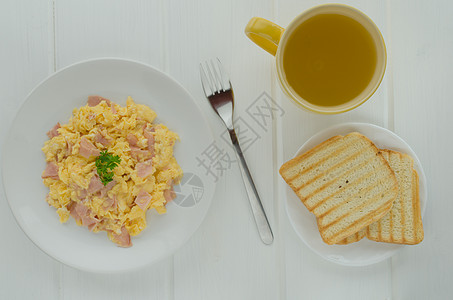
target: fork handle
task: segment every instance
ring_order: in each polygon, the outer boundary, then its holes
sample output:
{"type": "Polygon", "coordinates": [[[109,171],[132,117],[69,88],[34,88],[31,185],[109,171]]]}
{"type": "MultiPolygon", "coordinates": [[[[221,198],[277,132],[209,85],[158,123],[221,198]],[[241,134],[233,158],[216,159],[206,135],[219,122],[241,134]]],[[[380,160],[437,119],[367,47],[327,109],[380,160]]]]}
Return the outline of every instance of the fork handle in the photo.
{"type": "Polygon", "coordinates": [[[239,161],[239,166],[248,197],[259,234],[263,243],[268,245],[273,243],[273,234],[266,215],[262,204],[254,183],[251,175],[248,168],[237,138],[236,134],[234,129],[229,129],[230,138],[235,149],[236,155],[239,161]]]}

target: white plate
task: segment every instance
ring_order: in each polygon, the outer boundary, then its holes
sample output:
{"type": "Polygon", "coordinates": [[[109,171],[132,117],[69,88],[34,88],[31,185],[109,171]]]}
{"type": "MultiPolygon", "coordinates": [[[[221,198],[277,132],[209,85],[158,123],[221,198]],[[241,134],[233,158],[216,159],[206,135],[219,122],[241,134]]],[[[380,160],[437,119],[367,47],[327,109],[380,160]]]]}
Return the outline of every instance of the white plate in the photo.
{"type": "MultiPolygon", "coordinates": [[[[400,245],[374,242],[369,240],[365,237],[361,241],[347,245],[328,245],[323,242],[320,236],[317,226],[315,216],[309,212],[300,200],[290,188],[286,184],[286,208],[290,221],[296,232],[309,248],[322,257],[328,260],[342,265],[353,266],[363,266],[376,263],[390,257],[405,245],[400,245]]],[[[420,162],[417,156],[407,143],[394,133],[384,128],[375,125],[362,123],[344,123],[326,129],[314,135],[296,152],[295,156],[303,153],[331,137],[337,135],[344,135],[356,131],[368,137],[378,148],[393,150],[408,154],[414,158],[414,167],[418,173],[419,179],[421,212],[423,217],[427,199],[427,188],[425,175],[420,162]]]]}
{"type": "Polygon", "coordinates": [[[162,72],[141,63],[119,59],[110,58],[87,61],[70,66],[52,75],[35,88],[30,94],[15,118],[3,150],[3,182],[9,204],[16,219],[22,229],[35,244],[50,256],[72,267],[93,272],[118,272],[136,269],[157,261],[171,254],[193,234],[205,217],[215,190],[214,182],[198,167],[196,158],[214,141],[212,133],[196,102],[180,84],[162,72]],[[138,103],[147,105],[157,112],[158,120],[179,134],[181,141],[175,145],[175,155],[185,174],[180,195],[167,206],[169,212],[159,216],[154,210],[147,213],[147,228],[139,235],[132,238],[133,246],[127,249],[118,247],[109,240],[105,232],[91,233],[84,227],[77,226],[72,218],[66,224],[60,224],[55,208],[48,206],[45,200],[48,189],[43,184],[40,176],[45,167],[45,159],[41,149],[46,139],[46,132],[58,122],[67,123],[74,108],[85,105],[88,95],[100,95],[124,106],[129,95],[138,103]]]}

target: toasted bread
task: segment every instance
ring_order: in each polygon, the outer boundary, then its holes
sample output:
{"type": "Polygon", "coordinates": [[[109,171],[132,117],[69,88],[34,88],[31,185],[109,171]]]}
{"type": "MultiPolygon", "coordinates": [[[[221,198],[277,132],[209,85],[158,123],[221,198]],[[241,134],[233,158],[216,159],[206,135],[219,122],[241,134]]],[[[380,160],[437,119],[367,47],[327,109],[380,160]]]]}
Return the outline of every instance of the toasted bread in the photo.
{"type": "Polygon", "coordinates": [[[391,211],[378,221],[372,224],[368,227],[367,234],[368,239],[381,242],[404,244],[416,244],[421,242],[424,238],[424,234],[421,216],[419,196],[419,185],[418,174],[413,168],[413,160],[409,155],[389,150],[380,150],[389,163],[396,175],[399,185],[399,191],[398,196],[391,211]]]}
{"type": "Polygon", "coordinates": [[[354,234],[349,236],[337,243],[337,245],[345,245],[357,242],[361,240],[365,237],[367,236],[367,227],[360,230],[354,234]]]}
{"type": "Polygon", "coordinates": [[[397,180],[394,173],[387,162],[373,143],[368,138],[358,133],[354,132],[344,136],[336,136],[331,138],[303,154],[283,164],[280,170],[280,174],[308,209],[317,217],[319,230],[322,238],[327,244],[335,244],[352,235],[384,216],[391,208],[398,192],[397,180]]]}

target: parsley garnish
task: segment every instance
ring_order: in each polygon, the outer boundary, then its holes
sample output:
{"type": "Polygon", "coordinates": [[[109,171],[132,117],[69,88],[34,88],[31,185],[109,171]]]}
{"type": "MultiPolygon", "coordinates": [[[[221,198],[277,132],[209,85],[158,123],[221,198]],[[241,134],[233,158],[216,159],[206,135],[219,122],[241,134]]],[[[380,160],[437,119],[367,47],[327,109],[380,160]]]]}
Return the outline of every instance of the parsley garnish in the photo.
{"type": "Polygon", "coordinates": [[[114,173],[112,171],[121,161],[120,156],[109,154],[106,150],[101,152],[99,156],[96,159],[95,164],[97,168],[97,172],[104,186],[106,185],[113,180],[114,173]]]}

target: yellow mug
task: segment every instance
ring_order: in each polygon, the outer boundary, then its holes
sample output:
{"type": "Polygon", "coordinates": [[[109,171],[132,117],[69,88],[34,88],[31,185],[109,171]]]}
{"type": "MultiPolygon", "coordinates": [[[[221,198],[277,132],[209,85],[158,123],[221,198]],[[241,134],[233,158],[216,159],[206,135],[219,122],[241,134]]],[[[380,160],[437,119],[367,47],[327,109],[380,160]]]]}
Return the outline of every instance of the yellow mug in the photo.
{"type": "Polygon", "coordinates": [[[383,37],[378,28],[370,18],[360,11],[347,5],[339,4],[324,4],[312,8],[299,14],[285,29],[265,19],[256,17],[252,18],[247,25],[245,29],[245,33],[252,41],[265,50],[276,57],[276,63],[278,79],[283,90],[295,103],[302,107],[317,113],[330,114],[334,114],[348,111],[362,104],[372,96],[380,84],[384,75],[386,66],[386,49],[383,37]],[[311,103],[297,94],[289,84],[283,66],[283,58],[285,54],[285,49],[288,41],[297,27],[310,18],[321,14],[339,14],[353,19],[363,26],[368,32],[373,40],[376,51],[376,66],[370,81],[364,90],[354,98],[342,104],[331,106],[325,106],[311,103]]]}

